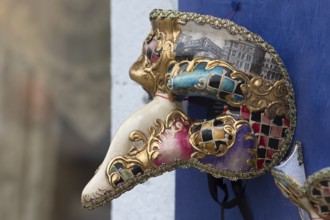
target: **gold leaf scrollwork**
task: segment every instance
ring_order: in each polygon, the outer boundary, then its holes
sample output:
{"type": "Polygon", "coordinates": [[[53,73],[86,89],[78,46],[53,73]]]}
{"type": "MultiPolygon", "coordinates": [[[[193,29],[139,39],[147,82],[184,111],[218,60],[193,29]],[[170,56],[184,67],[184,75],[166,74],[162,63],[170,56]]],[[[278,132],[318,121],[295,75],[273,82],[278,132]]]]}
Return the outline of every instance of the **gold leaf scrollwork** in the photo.
{"type": "Polygon", "coordinates": [[[155,62],[151,62],[143,52],[139,59],[135,63],[131,68],[130,73],[130,77],[135,81],[142,85],[142,86],[149,94],[153,96],[157,92],[168,94],[171,100],[173,98],[171,92],[166,85],[167,82],[166,77],[168,69],[170,63],[175,60],[174,45],[180,33],[180,29],[178,25],[183,23],[179,20],[159,20],[155,21],[152,21],[153,25],[153,29],[144,42],[147,43],[154,38],[158,43],[155,49],[155,53],[159,53],[159,59],[155,62]]]}
{"type": "Polygon", "coordinates": [[[330,188],[330,172],[329,168],[325,168],[310,176],[305,184],[306,191],[307,193],[307,197],[311,203],[314,210],[322,219],[330,220],[330,213],[329,208],[325,209],[321,208],[324,207],[330,207],[330,203],[328,199],[329,198],[328,196],[330,188]]]}
{"type": "MultiPolygon", "coordinates": [[[[255,137],[253,133],[252,134],[252,129],[248,122],[244,120],[237,120],[231,115],[224,115],[218,116],[215,120],[221,121],[224,127],[213,127],[213,121],[207,121],[199,123],[194,124],[195,127],[201,127],[201,129],[210,129],[215,131],[211,133],[216,133],[215,129],[223,129],[224,136],[221,140],[222,144],[217,146],[213,138],[210,142],[204,142],[201,137],[201,130],[195,131],[193,127],[189,130],[189,137],[190,135],[189,141],[192,146],[196,151],[191,156],[192,158],[196,158],[200,159],[208,155],[217,156],[219,157],[225,155],[228,151],[235,143],[238,130],[243,126],[249,126],[251,132],[244,135],[244,139],[245,141],[249,140],[253,140],[255,143],[255,137]]],[[[251,161],[247,164],[253,166],[254,166],[255,162],[251,161]]],[[[254,151],[250,153],[254,155],[254,151]]]]}
{"type": "MultiPolygon", "coordinates": [[[[301,190],[300,191],[301,186],[299,186],[296,184],[293,185],[284,179],[279,179],[275,178],[275,183],[280,190],[281,190],[282,194],[295,204],[300,207],[302,208],[306,208],[305,207],[301,200],[304,195],[300,192],[301,190]],[[299,190],[295,190],[297,189],[298,186],[299,188],[299,190]]],[[[291,181],[293,181],[292,179],[291,181]]]]}
{"type": "Polygon", "coordinates": [[[160,119],[156,119],[153,126],[148,129],[150,134],[148,138],[143,132],[139,131],[134,131],[130,133],[129,139],[137,145],[143,145],[141,146],[137,146],[133,145],[130,149],[126,155],[122,156],[115,157],[109,164],[107,168],[107,173],[108,179],[110,183],[113,188],[117,187],[120,182],[123,182],[131,178],[136,175],[142,174],[146,169],[152,169],[157,168],[153,161],[160,156],[160,152],[159,151],[163,136],[163,133],[169,131],[173,125],[180,130],[182,129],[181,124],[178,127],[176,124],[179,119],[187,125],[190,123],[188,118],[182,111],[178,110],[174,110],[169,113],[164,122],[160,119]]]}
{"type": "Polygon", "coordinates": [[[199,80],[198,84],[194,85],[195,88],[200,90],[205,89],[207,85],[206,80],[207,79],[202,78],[200,79],[199,80]]]}
{"type": "MultiPolygon", "coordinates": [[[[240,86],[242,92],[244,97],[243,101],[238,101],[234,100],[232,94],[227,94],[226,99],[227,103],[232,106],[237,107],[244,105],[251,111],[255,111],[264,110],[267,117],[271,119],[277,116],[284,116],[288,119],[289,106],[288,99],[288,94],[285,83],[285,80],[277,80],[273,86],[267,79],[264,79],[259,76],[251,76],[234,68],[232,65],[224,61],[218,60],[210,60],[202,58],[197,58],[191,61],[172,62],[171,64],[173,65],[172,72],[169,77],[172,78],[176,77],[180,72],[181,66],[186,65],[185,72],[191,72],[201,63],[206,63],[205,70],[211,70],[218,66],[231,71],[230,78],[235,80],[236,79],[242,82],[240,86]]],[[[206,79],[200,79],[199,83],[194,86],[197,90],[203,90],[207,86],[205,80],[206,79]]]]}
{"type": "Polygon", "coordinates": [[[231,95],[226,95],[226,100],[231,106],[238,107],[244,105],[251,111],[255,111],[264,110],[267,117],[271,119],[277,116],[284,116],[288,118],[289,105],[288,102],[288,94],[285,85],[285,81],[283,80],[276,81],[274,85],[273,85],[268,81],[258,76],[255,76],[250,79],[247,75],[241,72],[235,72],[230,75],[234,79],[242,79],[246,82],[241,85],[241,90],[244,96],[244,100],[238,101],[233,100],[231,95]]]}

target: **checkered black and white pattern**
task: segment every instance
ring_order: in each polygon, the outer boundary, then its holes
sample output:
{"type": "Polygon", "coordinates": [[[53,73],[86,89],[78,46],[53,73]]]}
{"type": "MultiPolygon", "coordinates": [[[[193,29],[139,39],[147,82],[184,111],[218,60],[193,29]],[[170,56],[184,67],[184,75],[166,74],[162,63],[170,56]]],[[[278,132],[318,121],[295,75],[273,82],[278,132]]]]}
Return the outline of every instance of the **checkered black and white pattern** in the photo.
{"type": "MultiPolygon", "coordinates": [[[[214,133],[216,133],[220,126],[223,126],[223,122],[220,120],[213,120],[203,124],[207,124],[206,125],[204,129],[202,125],[202,129],[200,129],[202,141],[203,141],[205,145],[210,145],[214,147],[211,147],[217,151],[221,150],[220,149],[221,144],[222,145],[226,145],[227,144],[223,139],[219,139],[215,138],[218,136],[214,133]]],[[[233,137],[229,135],[227,138],[229,139],[227,140],[231,140],[233,137]]]]}
{"type": "Polygon", "coordinates": [[[326,218],[327,220],[330,216],[330,180],[324,180],[313,184],[314,187],[311,190],[311,195],[317,203],[312,201],[313,206],[317,211],[321,217],[328,217],[326,218]]]}
{"type": "Polygon", "coordinates": [[[162,51],[157,51],[157,46],[159,42],[153,39],[153,38],[150,40],[145,42],[143,46],[143,52],[147,57],[151,63],[156,63],[158,60],[160,56],[160,52],[162,51]]]}
{"type": "Polygon", "coordinates": [[[258,159],[257,164],[258,169],[260,169],[265,165],[271,161],[273,157],[280,149],[280,147],[286,136],[286,131],[289,126],[289,121],[285,117],[281,117],[277,116],[271,120],[266,117],[262,111],[251,112],[245,107],[247,106],[242,106],[241,109],[240,114],[242,118],[249,121],[252,127],[257,138],[258,147],[257,152],[258,159]]]}

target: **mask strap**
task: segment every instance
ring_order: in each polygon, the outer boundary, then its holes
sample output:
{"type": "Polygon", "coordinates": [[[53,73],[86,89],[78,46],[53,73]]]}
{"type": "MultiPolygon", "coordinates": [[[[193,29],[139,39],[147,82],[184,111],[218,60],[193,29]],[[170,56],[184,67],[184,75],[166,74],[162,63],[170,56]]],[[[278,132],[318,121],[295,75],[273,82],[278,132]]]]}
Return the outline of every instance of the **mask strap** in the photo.
{"type": "Polygon", "coordinates": [[[228,202],[229,195],[228,188],[226,184],[224,183],[224,179],[222,178],[216,178],[209,174],[208,175],[208,184],[210,193],[213,199],[221,208],[221,219],[224,220],[224,209],[229,209],[234,207],[238,205],[239,208],[244,220],[252,220],[252,216],[246,199],[244,195],[245,189],[247,185],[247,181],[244,186],[242,186],[241,181],[242,180],[232,181],[231,180],[232,189],[235,195],[235,198],[229,201],[228,202]],[[218,194],[218,186],[224,193],[224,197],[221,203],[219,200],[218,195],[218,194]]]}
{"type": "Polygon", "coordinates": [[[230,201],[237,200],[238,206],[242,215],[245,220],[252,220],[252,214],[251,214],[247,199],[246,198],[244,194],[247,184],[247,180],[244,185],[243,187],[242,185],[242,181],[240,180],[236,180],[238,181],[231,181],[232,188],[234,193],[236,197],[232,200],[230,201]]]}

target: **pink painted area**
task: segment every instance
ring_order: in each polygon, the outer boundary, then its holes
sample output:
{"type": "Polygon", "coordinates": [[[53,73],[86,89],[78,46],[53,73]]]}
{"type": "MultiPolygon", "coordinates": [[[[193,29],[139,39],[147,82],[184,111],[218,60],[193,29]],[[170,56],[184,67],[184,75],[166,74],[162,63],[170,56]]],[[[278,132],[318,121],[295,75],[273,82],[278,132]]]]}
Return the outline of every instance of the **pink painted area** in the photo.
{"type": "Polygon", "coordinates": [[[148,43],[145,42],[143,45],[143,54],[148,56],[148,58],[151,63],[155,63],[158,61],[160,54],[159,56],[159,52],[156,51],[157,45],[158,47],[159,42],[155,40],[153,40],[148,43]],[[147,54],[149,48],[151,50],[151,54],[149,56],[147,54]]]}
{"type": "Polygon", "coordinates": [[[267,146],[268,146],[268,138],[264,136],[260,136],[259,139],[259,145],[264,147],[267,146]]]}
{"type": "Polygon", "coordinates": [[[264,113],[261,114],[262,123],[268,125],[272,125],[272,120],[267,117],[266,117],[264,113]]]}
{"type": "Polygon", "coordinates": [[[277,152],[277,150],[268,149],[267,152],[267,158],[273,158],[274,154],[278,153],[277,152]]]}
{"type": "Polygon", "coordinates": [[[151,63],[153,63],[157,62],[159,58],[158,54],[154,53],[153,52],[151,59],[151,63]]]}
{"type": "Polygon", "coordinates": [[[182,120],[178,120],[177,122],[173,124],[170,128],[165,130],[161,135],[161,140],[160,147],[157,151],[161,154],[153,161],[155,165],[159,166],[162,164],[168,164],[173,162],[178,159],[183,160],[188,160],[193,151],[191,146],[189,142],[188,131],[189,125],[185,125],[182,120]]]}
{"type": "Polygon", "coordinates": [[[270,136],[277,138],[281,138],[282,128],[280,127],[273,126],[272,125],[271,130],[270,136]]]}
{"type": "Polygon", "coordinates": [[[244,105],[242,106],[241,107],[241,117],[244,119],[249,121],[250,119],[250,114],[251,114],[249,110],[247,109],[245,105],[244,105]]]}
{"type": "Polygon", "coordinates": [[[152,40],[149,44],[149,48],[153,50],[151,51],[155,51],[156,48],[158,44],[158,41],[154,40],[152,40]]]}
{"type": "Polygon", "coordinates": [[[256,134],[260,132],[260,124],[256,123],[253,123],[252,126],[254,133],[256,134]]]}
{"type": "Polygon", "coordinates": [[[326,196],[330,196],[330,188],[324,188],[323,190],[323,194],[326,196]]]}
{"type": "Polygon", "coordinates": [[[148,46],[149,45],[145,44],[143,46],[143,55],[146,55],[147,53],[148,46]]]}

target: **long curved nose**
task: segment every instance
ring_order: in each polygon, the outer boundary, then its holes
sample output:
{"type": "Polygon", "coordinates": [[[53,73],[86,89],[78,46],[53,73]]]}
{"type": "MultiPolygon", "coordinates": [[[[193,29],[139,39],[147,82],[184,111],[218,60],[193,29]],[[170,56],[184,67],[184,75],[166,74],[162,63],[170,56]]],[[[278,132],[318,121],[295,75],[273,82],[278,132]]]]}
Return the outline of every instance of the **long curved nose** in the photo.
{"type": "Polygon", "coordinates": [[[92,209],[112,199],[118,191],[114,191],[109,181],[107,174],[107,168],[109,164],[115,157],[127,155],[133,144],[129,137],[133,131],[139,131],[149,136],[149,129],[154,123],[156,119],[165,120],[166,116],[172,111],[176,109],[182,110],[181,104],[173,102],[168,99],[163,97],[155,96],[153,100],[139,110],[128,117],[118,129],[113,138],[105,158],[95,175],[85,187],[82,194],[82,203],[85,208],[92,209]]]}

